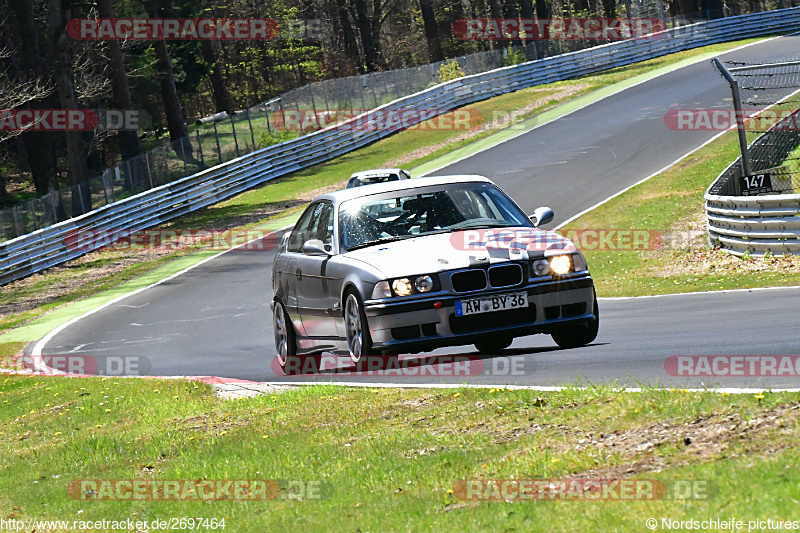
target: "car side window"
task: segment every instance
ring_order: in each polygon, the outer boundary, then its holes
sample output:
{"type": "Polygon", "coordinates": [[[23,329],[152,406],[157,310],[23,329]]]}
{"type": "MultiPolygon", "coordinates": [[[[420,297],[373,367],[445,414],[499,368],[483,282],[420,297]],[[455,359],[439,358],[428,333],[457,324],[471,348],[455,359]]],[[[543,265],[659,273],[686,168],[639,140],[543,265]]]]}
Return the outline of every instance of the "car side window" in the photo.
{"type": "Polygon", "coordinates": [[[311,239],[318,239],[323,241],[323,244],[332,244],[333,240],[333,205],[329,202],[318,202],[310,206],[303,214],[296,225],[289,239],[287,247],[287,251],[291,252],[302,253],[302,244],[311,239]]]}
{"type": "Polygon", "coordinates": [[[315,238],[321,240],[324,245],[333,245],[333,207],[331,203],[323,201],[322,206],[317,215],[315,222],[315,230],[314,235],[307,237],[312,239],[315,238]]]}
{"type": "Polygon", "coordinates": [[[313,204],[306,209],[296,224],[294,229],[290,235],[287,247],[287,252],[301,252],[302,245],[307,239],[305,238],[309,231],[309,227],[312,221],[314,213],[318,208],[320,204],[313,204]]]}

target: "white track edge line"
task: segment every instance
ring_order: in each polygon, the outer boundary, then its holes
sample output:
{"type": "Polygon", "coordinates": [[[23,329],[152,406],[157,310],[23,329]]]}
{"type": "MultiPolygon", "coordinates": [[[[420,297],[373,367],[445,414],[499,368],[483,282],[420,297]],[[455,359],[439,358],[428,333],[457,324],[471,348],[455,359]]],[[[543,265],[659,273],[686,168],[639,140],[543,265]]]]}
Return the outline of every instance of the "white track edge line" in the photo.
{"type": "MultiPolygon", "coordinates": [[[[594,387],[576,387],[572,386],[506,385],[472,384],[454,384],[444,383],[422,384],[408,383],[400,384],[396,383],[336,382],[302,382],[292,383],[271,381],[269,382],[258,382],[257,385],[282,386],[294,386],[329,385],[360,388],[398,388],[421,389],[425,388],[438,389],[455,389],[472,388],[477,389],[488,388],[518,390],[532,390],[546,392],[556,392],[568,389],[588,390],[594,387]]],[[[677,391],[722,393],[735,394],[748,394],[760,392],[800,392],[800,388],[751,388],[735,387],[705,388],[686,388],[670,386],[677,391]]],[[[614,391],[637,393],[649,391],[658,388],[626,387],[613,387],[614,391]]],[[[258,389],[241,386],[241,388],[254,391],[258,389]]],[[[227,385],[238,385],[236,384],[223,384],[227,385]]]]}
{"type": "MultiPolygon", "coordinates": [[[[68,327],[76,323],[82,319],[102,310],[128,297],[138,294],[175,278],[227,253],[239,249],[264,237],[260,236],[201,260],[167,277],[146,286],[124,294],[117,297],[64,323],[49,332],[43,337],[37,341],[31,353],[36,369],[39,363],[44,364],[41,357],[44,346],[55,336],[68,327]]],[[[293,227],[295,224],[291,224],[272,231],[273,233],[277,233],[293,227]]]]}

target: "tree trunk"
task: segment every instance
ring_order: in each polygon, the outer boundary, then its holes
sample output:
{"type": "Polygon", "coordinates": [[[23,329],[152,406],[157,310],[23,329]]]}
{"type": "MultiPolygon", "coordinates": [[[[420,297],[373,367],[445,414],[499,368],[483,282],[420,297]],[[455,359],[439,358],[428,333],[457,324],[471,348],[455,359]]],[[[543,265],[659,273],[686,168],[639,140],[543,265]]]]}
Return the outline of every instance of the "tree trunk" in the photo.
{"type": "Polygon", "coordinates": [[[353,30],[353,25],[350,18],[345,0],[337,0],[337,4],[342,34],[345,55],[348,60],[355,64],[361,64],[362,62],[358,48],[356,36],[353,30]]]}
{"type": "MultiPolygon", "coordinates": [[[[125,165],[126,188],[134,193],[140,182],[144,180],[146,170],[140,156],[141,150],[137,131],[122,129],[117,133],[122,161],[134,160],[125,165]]],[[[117,110],[133,110],[132,101],[122,52],[118,41],[110,40],[107,43],[110,61],[110,72],[114,98],[113,104],[117,110]]],[[[101,18],[115,18],[110,0],[98,0],[98,11],[101,18]]]]}
{"type": "Polygon", "coordinates": [[[211,83],[215,109],[216,112],[224,111],[230,113],[234,110],[230,100],[229,95],[223,78],[219,60],[213,44],[211,40],[201,40],[201,48],[204,61],[212,66],[212,70],[209,77],[211,83]]]}
{"type": "MultiPolygon", "coordinates": [[[[48,11],[51,49],[55,52],[53,58],[53,71],[56,91],[61,109],[78,109],[79,105],[75,91],[70,42],[66,30],[67,22],[72,18],[69,0],[48,0],[48,11]]],[[[70,173],[70,180],[73,186],[72,202],[73,206],[73,217],[92,210],[88,178],[88,171],[86,163],[86,150],[82,138],[82,131],[67,131],[64,135],[66,143],[68,164],[70,173]]]]}
{"type": "MultiPolygon", "coordinates": [[[[156,64],[170,137],[174,141],[187,136],[187,130],[180,104],[174,79],[174,75],[165,39],[157,39],[153,41],[156,56],[156,64]]],[[[158,3],[153,2],[148,5],[151,17],[156,18],[160,17],[158,3]]]]}
{"type": "Polygon", "coordinates": [[[365,0],[354,0],[354,4],[356,11],[356,18],[362,45],[365,67],[366,71],[370,72],[375,70],[378,57],[376,43],[373,42],[372,30],[369,15],[367,11],[367,6],[365,0]]]}
{"type": "MultiPolygon", "coordinates": [[[[518,14],[516,0],[505,0],[503,7],[503,14],[505,18],[510,19],[518,19],[519,15],[518,14]]],[[[519,38],[508,41],[510,44],[516,48],[520,48],[522,44],[521,40],[519,38]]]]}
{"type": "MultiPolygon", "coordinates": [[[[551,15],[549,7],[545,0],[535,0],[536,14],[537,19],[549,19],[551,15]]],[[[549,40],[541,39],[537,41],[537,56],[540,58],[547,56],[549,51],[549,40]]]]}
{"type": "MultiPolygon", "coordinates": [[[[520,0],[520,12],[521,18],[529,20],[534,18],[534,10],[532,0],[520,0]]],[[[524,40],[524,50],[526,54],[526,58],[530,60],[534,58],[530,57],[529,51],[530,45],[534,42],[529,38],[524,40]]]]}
{"type": "Polygon", "coordinates": [[[697,0],[678,0],[679,10],[680,8],[680,14],[690,17],[696,17],[698,13],[697,0]]]}
{"type": "Polygon", "coordinates": [[[444,59],[444,55],[442,50],[433,4],[433,0],[419,0],[419,3],[424,26],[424,31],[427,44],[429,59],[431,63],[440,61],[444,59]]]}
{"type": "Polygon", "coordinates": [[[716,19],[724,17],[723,6],[722,0],[702,0],[702,14],[703,18],[710,19],[716,19]]]}
{"type": "MultiPolygon", "coordinates": [[[[14,60],[9,61],[9,74],[13,77],[19,79],[23,71],[28,72],[33,77],[45,81],[47,76],[42,63],[38,31],[35,23],[33,3],[23,0],[9,0],[18,32],[16,40],[23,59],[18,67],[14,60]]],[[[28,132],[21,135],[24,145],[28,163],[38,195],[45,194],[50,190],[58,188],[57,167],[52,146],[57,143],[53,133],[49,132],[28,132]]],[[[35,107],[43,108],[52,107],[53,103],[48,106],[46,102],[39,102],[35,107]]],[[[28,102],[24,107],[29,110],[33,107],[28,102]]]]}

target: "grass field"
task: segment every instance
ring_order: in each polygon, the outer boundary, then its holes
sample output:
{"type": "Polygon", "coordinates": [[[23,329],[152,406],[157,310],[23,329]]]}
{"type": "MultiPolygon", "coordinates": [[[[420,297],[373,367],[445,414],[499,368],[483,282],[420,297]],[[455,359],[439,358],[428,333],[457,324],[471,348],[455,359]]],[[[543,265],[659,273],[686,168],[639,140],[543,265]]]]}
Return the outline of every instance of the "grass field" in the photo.
{"type": "Polygon", "coordinates": [[[719,518],[797,520],[800,474],[793,466],[800,458],[795,443],[800,405],[798,394],[727,395],[656,389],[626,394],[607,387],[544,393],[499,389],[416,390],[360,389],[318,386],[230,402],[215,398],[206,385],[177,380],[35,378],[10,376],[0,384],[0,508],[4,517],[83,520],[160,519],[191,517],[225,519],[226,531],[273,531],[288,528],[311,531],[443,531],[487,529],[509,531],[644,531],[647,518],[698,519],[719,518]],[[263,480],[276,488],[267,501],[197,501],[198,495],[187,491],[168,500],[99,501],[73,487],[84,480],[171,480],[263,480]],[[572,491],[568,502],[556,483],[565,478],[591,480],[638,480],[639,495],[609,492],[602,498],[572,491]],[[497,495],[486,480],[552,480],[535,501],[486,501],[497,495]]]}

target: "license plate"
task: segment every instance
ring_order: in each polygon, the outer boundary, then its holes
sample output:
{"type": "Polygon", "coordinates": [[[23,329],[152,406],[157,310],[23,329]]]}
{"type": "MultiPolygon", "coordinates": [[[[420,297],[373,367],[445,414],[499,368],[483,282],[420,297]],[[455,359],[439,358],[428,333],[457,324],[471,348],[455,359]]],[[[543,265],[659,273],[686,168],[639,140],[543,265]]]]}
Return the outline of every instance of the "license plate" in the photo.
{"type": "Polygon", "coordinates": [[[473,298],[456,301],[455,304],[456,316],[462,316],[520,308],[528,306],[527,293],[525,292],[514,293],[495,295],[487,297],[473,298]]]}

